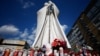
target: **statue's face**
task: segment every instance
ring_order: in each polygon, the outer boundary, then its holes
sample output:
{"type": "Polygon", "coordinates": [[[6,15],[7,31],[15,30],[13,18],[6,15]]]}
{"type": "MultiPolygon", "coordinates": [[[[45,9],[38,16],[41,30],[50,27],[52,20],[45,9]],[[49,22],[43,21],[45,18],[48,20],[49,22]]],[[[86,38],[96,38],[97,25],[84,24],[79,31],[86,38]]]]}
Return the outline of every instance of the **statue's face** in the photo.
{"type": "Polygon", "coordinates": [[[49,4],[47,3],[43,4],[46,6],[49,4]]]}

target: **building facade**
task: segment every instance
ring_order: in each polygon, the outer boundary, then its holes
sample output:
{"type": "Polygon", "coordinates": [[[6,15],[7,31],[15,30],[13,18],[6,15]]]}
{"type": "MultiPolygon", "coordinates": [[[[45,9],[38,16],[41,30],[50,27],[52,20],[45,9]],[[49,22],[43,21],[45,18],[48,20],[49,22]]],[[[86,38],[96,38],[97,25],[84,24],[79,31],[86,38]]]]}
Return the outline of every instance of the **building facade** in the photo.
{"type": "Polygon", "coordinates": [[[30,47],[26,41],[18,40],[5,39],[1,39],[0,44],[0,50],[3,50],[7,48],[14,49],[26,49],[30,48],[30,47]]]}
{"type": "Polygon", "coordinates": [[[71,30],[70,31],[67,36],[70,43],[73,49],[74,49],[77,44],[81,46],[84,44],[87,45],[91,46],[94,50],[99,51],[100,51],[100,0],[91,0],[91,1],[87,7],[81,14],[78,18],[74,25],[73,25],[71,30]]]}

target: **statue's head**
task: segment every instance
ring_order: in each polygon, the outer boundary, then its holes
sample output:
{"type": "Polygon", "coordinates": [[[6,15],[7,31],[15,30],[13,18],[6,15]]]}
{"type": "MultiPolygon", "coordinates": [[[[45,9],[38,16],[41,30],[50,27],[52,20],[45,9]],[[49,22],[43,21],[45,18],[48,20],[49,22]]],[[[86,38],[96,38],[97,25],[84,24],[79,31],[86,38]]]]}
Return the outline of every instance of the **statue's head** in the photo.
{"type": "Polygon", "coordinates": [[[48,6],[48,3],[46,2],[43,4],[46,6],[48,6]]]}

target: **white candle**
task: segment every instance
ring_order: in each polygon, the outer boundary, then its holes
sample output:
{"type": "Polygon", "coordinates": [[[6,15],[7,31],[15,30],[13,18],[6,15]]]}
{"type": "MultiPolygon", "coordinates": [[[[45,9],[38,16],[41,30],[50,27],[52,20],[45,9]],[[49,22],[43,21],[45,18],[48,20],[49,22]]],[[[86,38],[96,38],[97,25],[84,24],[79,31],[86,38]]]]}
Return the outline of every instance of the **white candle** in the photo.
{"type": "Polygon", "coordinates": [[[59,49],[60,53],[60,56],[64,56],[63,49],[61,46],[59,49]]]}
{"type": "Polygon", "coordinates": [[[13,56],[14,50],[12,50],[11,49],[10,54],[9,56],[13,56]]]}
{"type": "Polygon", "coordinates": [[[34,56],[37,56],[37,51],[35,51],[34,54],[34,56]]]}
{"type": "Polygon", "coordinates": [[[57,50],[54,50],[54,56],[59,56],[59,52],[58,54],[57,50]]]}
{"type": "Polygon", "coordinates": [[[27,56],[28,55],[27,51],[24,51],[22,56],[27,56]]]}
{"type": "Polygon", "coordinates": [[[23,54],[22,50],[21,49],[18,54],[18,56],[22,56],[23,54]]]}

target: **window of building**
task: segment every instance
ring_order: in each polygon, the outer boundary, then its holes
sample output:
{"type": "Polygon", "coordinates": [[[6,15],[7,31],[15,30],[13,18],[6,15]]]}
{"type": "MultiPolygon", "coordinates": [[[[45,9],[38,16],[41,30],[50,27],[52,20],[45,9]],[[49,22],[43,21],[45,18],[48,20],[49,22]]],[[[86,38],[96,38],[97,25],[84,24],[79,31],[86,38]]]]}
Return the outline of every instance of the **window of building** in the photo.
{"type": "Polygon", "coordinates": [[[92,13],[90,11],[87,15],[90,20],[92,17],[92,13]]]}
{"type": "Polygon", "coordinates": [[[99,22],[100,21],[100,17],[98,17],[99,22]]]}
{"type": "Polygon", "coordinates": [[[82,41],[84,39],[82,38],[78,41],[82,41]]]}
{"type": "Polygon", "coordinates": [[[99,24],[98,30],[100,30],[100,26],[99,24]]]}
{"type": "Polygon", "coordinates": [[[80,35],[80,31],[78,31],[77,34],[80,35]]]}
{"type": "Polygon", "coordinates": [[[95,13],[97,11],[97,7],[94,6],[91,10],[92,13],[95,13]]]}
{"type": "Polygon", "coordinates": [[[82,44],[85,43],[85,40],[82,40],[82,44]]]}
{"type": "Polygon", "coordinates": [[[100,22],[100,12],[92,19],[92,23],[93,22],[98,19],[100,22]]]}
{"type": "Polygon", "coordinates": [[[73,28],[74,29],[76,29],[77,28],[77,24],[75,24],[73,28]]]}
{"type": "Polygon", "coordinates": [[[94,24],[98,24],[100,21],[99,19],[96,19],[94,22],[94,24]]]}
{"type": "Polygon", "coordinates": [[[80,35],[79,35],[79,40],[84,36],[80,35]]]}
{"type": "Polygon", "coordinates": [[[96,6],[100,6],[100,0],[97,0],[96,6]]]}
{"type": "Polygon", "coordinates": [[[100,22],[98,22],[97,24],[96,22],[96,27],[99,28],[100,26],[100,22]]]}
{"type": "Polygon", "coordinates": [[[79,32],[79,28],[77,28],[76,31],[77,34],[79,32]]]}
{"type": "Polygon", "coordinates": [[[94,6],[88,13],[87,15],[90,20],[91,20],[98,14],[100,10],[100,6],[98,7],[99,6],[94,6]]]}

